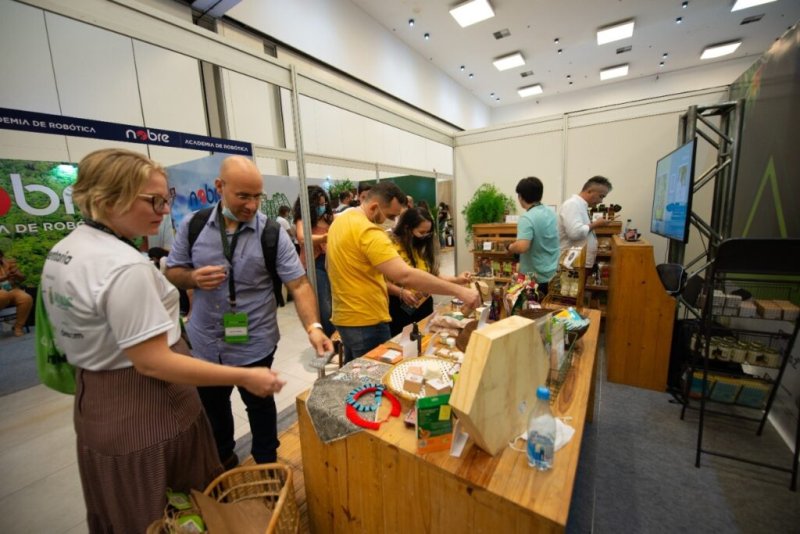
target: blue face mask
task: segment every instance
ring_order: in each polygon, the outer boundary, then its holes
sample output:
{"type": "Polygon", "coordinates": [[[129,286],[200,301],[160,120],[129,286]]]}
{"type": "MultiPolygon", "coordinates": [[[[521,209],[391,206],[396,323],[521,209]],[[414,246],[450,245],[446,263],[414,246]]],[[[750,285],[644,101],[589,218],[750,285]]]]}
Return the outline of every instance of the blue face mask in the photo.
{"type": "Polygon", "coordinates": [[[247,222],[245,221],[240,221],[240,219],[233,214],[228,207],[224,206],[223,205],[222,212],[223,216],[228,219],[231,220],[242,222],[247,222]]]}
{"type": "Polygon", "coordinates": [[[317,206],[317,213],[319,217],[322,217],[326,212],[327,206],[325,205],[319,205],[321,206],[317,206]]]}

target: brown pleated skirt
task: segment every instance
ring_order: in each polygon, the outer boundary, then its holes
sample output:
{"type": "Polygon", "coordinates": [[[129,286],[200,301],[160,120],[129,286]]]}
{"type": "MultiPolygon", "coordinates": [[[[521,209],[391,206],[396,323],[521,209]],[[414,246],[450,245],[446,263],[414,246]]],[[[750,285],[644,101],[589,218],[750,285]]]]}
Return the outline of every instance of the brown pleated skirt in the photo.
{"type": "Polygon", "coordinates": [[[143,533],[149,524],[163,515],[167,488],[187,492],[193,488],[201,491],[222,471],[209,423],[203,410],[195,387],[173,384],[144,376],[132,367],[113,371],[90,371],[78,369],[74,421],[77,437],[78,463],[87,511],[87,523],[91,533],[143,533]]]}

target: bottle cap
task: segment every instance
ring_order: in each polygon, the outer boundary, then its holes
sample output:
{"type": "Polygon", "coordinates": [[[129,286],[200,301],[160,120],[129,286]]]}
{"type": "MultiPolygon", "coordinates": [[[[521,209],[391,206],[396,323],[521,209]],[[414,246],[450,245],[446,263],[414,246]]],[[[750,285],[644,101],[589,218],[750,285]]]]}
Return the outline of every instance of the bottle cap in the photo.
{"type": "Polygon", "coordinates": [[[545,400],[549,400],[550,396],[550,391],[548,387],[544,386],[539,386],[537,389],[537,398],[540,399],[545,400]]]}

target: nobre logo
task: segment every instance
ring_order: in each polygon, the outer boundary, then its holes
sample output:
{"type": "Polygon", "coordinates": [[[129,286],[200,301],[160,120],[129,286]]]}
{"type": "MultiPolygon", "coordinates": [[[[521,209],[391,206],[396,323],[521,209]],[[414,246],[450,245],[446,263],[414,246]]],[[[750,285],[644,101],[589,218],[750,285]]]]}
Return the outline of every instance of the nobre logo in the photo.
{"type": "Polygon", "coordinates": [[[148,129],[140,129],[136,130],[130,129],[125,130],[125,137],[131,139],[147,142],[147,141],[169,143],[170,139],[169,134],[165,133],[158,133],[151,131],[148,129]]]}

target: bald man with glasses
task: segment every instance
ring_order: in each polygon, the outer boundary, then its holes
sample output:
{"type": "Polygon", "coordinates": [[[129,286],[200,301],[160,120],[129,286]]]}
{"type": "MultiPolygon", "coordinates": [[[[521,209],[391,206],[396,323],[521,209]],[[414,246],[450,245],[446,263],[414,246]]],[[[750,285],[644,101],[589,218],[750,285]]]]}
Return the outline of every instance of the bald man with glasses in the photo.
{"type": "MultiPolygon", "coordinates": [[[[187,329],[194,357],[237,367],[271,367],[280,336],[277,321],[277,308],[270,271],[266,265],[260,236],[269,220],[259,211],[263,190],[263,178],[251,159],[234,155],[223,161],[215,185],[221,200],[213,209],[193,245],[188,244],[191,217],[187,217],[179,229],[167,261],[167,278],[179,288],[195,290],[191,318],[187,329]]],[[[332,350],[331,340],[322,332],[315,294],[288,234],[281,228],[278,233],[276,269],[279,279],[292,291],[298,315],[308,333],[309,342],[320,355],[332,350]]],[[[259,398],[239,387],[242,399],[246,405],[252,434],[252,453],[256,463],[269,463],[277,460],[278,440],[274,397],[259,398]]],[[[231,386],[219,387],[199,387],[198,391],[211,424],[221,461],[229,469],[239,462],[235,454],[234,426],[230,400],[231,386]]]]}

